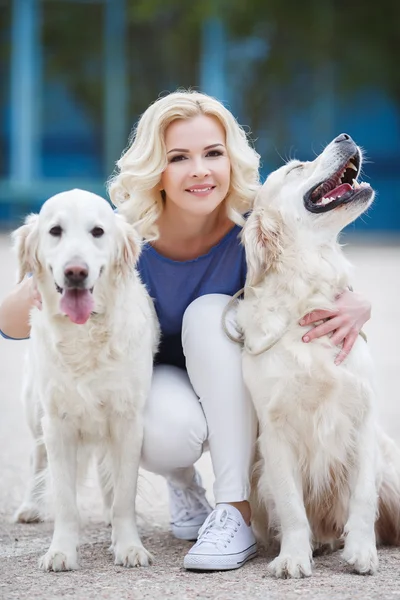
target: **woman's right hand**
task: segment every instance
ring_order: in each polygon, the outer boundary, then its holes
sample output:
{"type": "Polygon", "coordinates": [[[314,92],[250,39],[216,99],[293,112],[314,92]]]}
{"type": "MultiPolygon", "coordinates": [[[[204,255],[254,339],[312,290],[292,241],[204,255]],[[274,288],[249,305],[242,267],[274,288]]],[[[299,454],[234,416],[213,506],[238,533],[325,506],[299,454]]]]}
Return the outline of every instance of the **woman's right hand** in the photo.
{"type": "Polygon", "coordinates": [[[41,310],[42,306],[41,296],[37,289],[35,281],[32,277],[26,277],[21,283],[17,284],[5,298],[0,302],[0,329],[6,336],[16,339],[24,339],[30,336],[30,312],[33,306],[41,310]]]}

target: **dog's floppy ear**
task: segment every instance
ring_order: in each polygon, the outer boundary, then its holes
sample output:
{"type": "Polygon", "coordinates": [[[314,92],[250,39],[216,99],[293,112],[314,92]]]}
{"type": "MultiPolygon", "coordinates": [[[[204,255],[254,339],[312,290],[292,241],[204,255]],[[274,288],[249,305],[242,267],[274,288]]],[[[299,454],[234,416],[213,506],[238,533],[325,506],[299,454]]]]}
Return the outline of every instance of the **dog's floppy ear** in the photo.
{"type": "Polygon", "coordinates": [[[39,264],[37,254],[39,236],[38,235],[38,223],[39,215],[35,214],[31,214],[26,219],[24,224],[12,233],[12,237],[18,260],[18,272],[17,276],[18,282],[19,284],[27,274],[36,270],[39,264]]]}
{"type": "Polygon", "coordinates": [[[273,265],[278,258],[281,250],[281,239],[282,233],[281,220],[279,214],[262,207],[254,209],[248,218],[242,233],[242,239],[245,247],[248,270],[246,285],[257,285],[265,272],[273,265]]]}
{"type": "Polygon", "coordinates": [[[118,235],[119,239],[118,241],[117,256],[116,258],[117,266],[122,273],[125,274],[132,271],[135,266],[141,251],[141,240],[138,233],[133,226],[128,223],[122,215],[116,214],[118,235]]]}

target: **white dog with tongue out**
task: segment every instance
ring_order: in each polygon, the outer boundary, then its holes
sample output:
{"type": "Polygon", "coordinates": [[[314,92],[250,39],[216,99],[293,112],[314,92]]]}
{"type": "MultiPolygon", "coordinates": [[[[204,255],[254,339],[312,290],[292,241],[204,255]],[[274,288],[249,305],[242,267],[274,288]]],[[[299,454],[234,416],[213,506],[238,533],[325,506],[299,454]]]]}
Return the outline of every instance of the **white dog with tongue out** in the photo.
{"type": "Polygon", "coordinates": [[[28,273],[32,274],[42,299],[42,310],[33,307],[31,314],[31,336],[24,392],[29,424],[35,440],[32,464],[33,471],[24,502],[15,515],[20,523],[38,520],[41,514],[40,497],[43,491],[43,477],[48,461],[54,497],[55,529],[50,548],[41,560],[42,569],[56,571],[77,569],[78,517],[76,498],[76,477],[80,445],[93,445],[104,468],[100,472],[103,496],[112,521],[112,544],[116,564],[129,566],[147,565],[151,558],[141,543],[136,526],[135,503],[137,480],[143,433],[143,411],[152,376],[153,356],[158,342],[158,327],[152,303],[134,268],[141,246],[134,231],[103,198],[83,190],[73,190],[55,195],[44,203],[39,215],[31,215],[14,234],[18,255],[21,279],[28,273]]]}

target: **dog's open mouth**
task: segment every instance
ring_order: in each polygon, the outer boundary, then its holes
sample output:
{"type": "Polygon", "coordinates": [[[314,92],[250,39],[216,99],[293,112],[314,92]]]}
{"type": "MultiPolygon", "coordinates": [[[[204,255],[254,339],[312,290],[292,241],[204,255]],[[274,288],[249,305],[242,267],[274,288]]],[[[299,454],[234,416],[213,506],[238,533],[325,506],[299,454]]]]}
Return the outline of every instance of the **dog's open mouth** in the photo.
{"type": "Polygon", "coordinates": [[[82,324],[86,323],[92,313],[94,308],[93,289],[73,288],[62,288],[56,284],[56,289],[61,295],[60,308],[69,318],[73,322],[77,324],[82,324]]]}
{"type": "Polygon", "coordinates": [[[369,191],[365,199],[371,195],[372,191],[368,183],[358,183],[357,180],[360,169],[360,155],[358,151],[349,159],[334,173],[326,180],[312,187],[304,196],[304,204],[307,210],[315,213],[326,212],[344,204],[351,202],[357,198],[365,195],[364,192],[369,191]]]}

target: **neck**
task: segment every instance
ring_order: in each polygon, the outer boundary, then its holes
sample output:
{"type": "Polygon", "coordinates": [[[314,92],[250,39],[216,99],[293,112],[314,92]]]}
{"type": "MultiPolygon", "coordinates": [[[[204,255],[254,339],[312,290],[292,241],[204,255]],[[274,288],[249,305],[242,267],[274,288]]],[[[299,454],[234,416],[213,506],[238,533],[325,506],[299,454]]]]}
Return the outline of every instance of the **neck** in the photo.
{"type": "Polygon", "coordinates": [[[158,239],[152,244],[155,249],[163,255],[171,259],[181,261],[194,259],[206,253],[215,245],[234,227],[234,223],[227,217],[225,204],[224,203],[208,215],[192,215],[179,210],[175,207],[165,208],[157,223],[160,235],[158,239]]]}
{"type": "Polygon", "coordinates": [[[343,291],[348,284],[349,274],[349,264],[338,243],[333,242],[306,249],[303,243],[298,244],[295,242],[285,249],[275,265],[274,270],[278,277],[281,284],[289,290],[292,296],[305,300],[311,296],[316,296],[320,299],[321,295],[330,300],[334,299],[335,294],[343,291]],[[298,260],[301,255],[301,261],[298,260]]]}
{"type": "Polygon", "coordinates": [[[160,233],[160,238],[172,238],[176,241],[189,241],[204,236],[212,235],[212,233],[219,229],[221,225],[228,221],[232,223],[227,217],[225,203],[218,206],[211,214],[205,215],[194,215],[180,209],[171,203],[167,203],[157,223],[160,233]]]}

